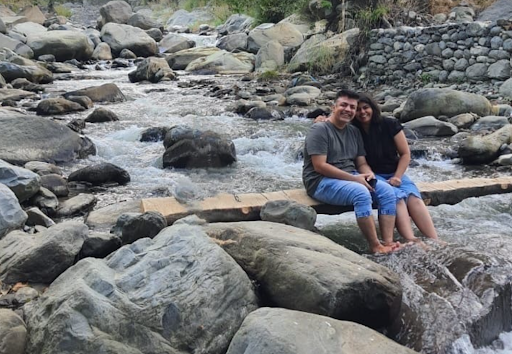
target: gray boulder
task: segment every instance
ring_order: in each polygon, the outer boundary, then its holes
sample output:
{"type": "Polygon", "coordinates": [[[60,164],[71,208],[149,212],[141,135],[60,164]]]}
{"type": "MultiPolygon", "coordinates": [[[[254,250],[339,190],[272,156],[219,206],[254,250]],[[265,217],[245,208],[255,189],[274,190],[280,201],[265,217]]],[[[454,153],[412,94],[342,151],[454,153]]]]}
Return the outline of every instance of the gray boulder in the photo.
{"type": "Polygon", "coordinates": [[[38,65],[30,66],[26,66],[18,65],[13,63],[5,62],[0,62],[0,74],[4,77],[7,82],[13,81],[19,78],[24,78],[34,83],[38,83],[45,84],[53,82],[53,74],[49,70],[38,65]]]}
{"type": "Polygon", "coordinates": [[[479,21],[496,21],[502,19],[510,19],[512,16],[512,5],[509,0],[496,0],[491,5],[481,12],[477,19],[479,21]]]}
{"type": "Polygon", "coordinates": [[[103,229],[107,230],[114,226],[119,217],[123,214],[131,212],[140,212],[141,208],[141,200],[131,200],[119,203],[115,203],[111,205],[91,211],[86,217],[85,223],[91,228],[98,229],[103,229]]]}
{"type": "Polygon", "coordinates": [[[38,192],[41,185],[41,180],[40,176],[29,170],[11,164],[0,159],[0,183],[10,188],[14,193],[20,202],[22,202],[28,199],[38,192]]]}
{"type": "Polygon", "coordinates": [[[206,57],[220,51],[220,49],[213,47],[198,47],[179,51],[170,55],[166,58],[170,67],[174,70],[182,70],[186,69],[189,64],[196,59],[206,57]]]}
{"type": "Polygon", "coordinates": [[[76,31],[56,30],[32,35],[27,38],[27,45],[33,50],[35,58],[46,54],[53,54],[58,62],[72,59],[81,60],[88,60],[91,58],[94,48],[93,44],[86,34],[76,31]]]}
{"type": "Polygon", "coordinates": [[[102,28],[101,35],[101,39],[109,45],[113,53],[117,56],[124,49],[128,49],[134,53],[135,55],[144,57],[153,56],[158,53],[157,45],[154,39],[152,38],[142,29],[122,24],[108,23],[102,28]]]}
{"type": "Polygon", "coordinates": [[[92,123],[97,123],[108,122],[119,121],[119,119],[117,115],[113,112],[105,108],[101,107],[99,107],[94,110],[90,115],[86,117],[85,122],[92,123]]]}
{"type": "Polygon", "coordinates": [[[28,21],[42,25],[46,20],[46,18],[44,14],[43,14],[38,6],[29,5],[25,7],[18,13],[18,16],[22,16],[26,17],[28,21]]]}
{"type": "Polygon", "coordinates": [[[102,163],[86,167],[85,167],[71,173],[68,177],[68,181],[83,181],[88,182],[94,185],[99,185],[111,182],[115,182],[121,185],[127,184],[130,180],[130,176],[127,171],[113,164],[109,163],[102,163]]]}
{"type": "Polygon", "coordinates": [[[118,102],[122,102],[126,101],[126,97],[124,95],[120,90],[116,84],[112,83],[109,83],[98,86],[90,87],[74,91],[68,92],[63,95],[66,98],[70,96],[86,96],[90,98],[93,102],[109,102],[113,103],[118,102]]]}
{"type": "Polygon", "coordinates": [[[100,9],[100,14],[101,18],[99,22],[101,27],[108,23],[126,24],[128,20],[133,14],[130,4],[124,1],[111,1],[104,5],[100,9]]]}
{"type": "Polygon", "coordinates": [[[220,74],[236,74],[249,73],[253,71],[255,58],[252,54],[244,52],[238,53],[231,53],[224,51],[219,51],[206,57],[199,58],[191,62],[185,69],[187,71],[208,70],[207,71],[220,74]]]}
{"type": "Polygon", "coordinates": [[[418,118],[411,121],[405,123],[404,126],[406,128],[414,131],[424,136],[450,136],[454,135],[458,132],[458,128],[454,125],[450,123],[441,121],[432,116],[428,116],[426,117],[418,118]]]}
{"type": "Polygon", "coordinates": [[[60,203],[56,211],[56,217],[70,217],[74,216],[83,215],[92,210],[95,205],[98,199],[92,194],[81,193],[77,195],[60,203]]]}
{"type": "Polygon", "coordinates": [[[266,295],[266,300],[274,306],[325,315],[333,318],[353,321],[377,328],[389,325],[399,311],[402,293],[399,279],[393,272],[315,233],[286,225],[261,221],[253,222],[223,223],[210,224],[204,228],[209,236],[219,240],[222,246],[252,278],[256,280],[266,295]]]}
{"type": "Polygon", "coordinates": [[[38,208],[37,207],[33,207],[29,209],[26,212],[28,216],[26,223],[27,226],[35,226],[37,225],[42,226],[48,228],[56,224],[55,223],[55,222],[45,214],[38,208]]]}
{"type": "Polygon", "coordinates": [[[129,73],[130,82],[151,81],[149,82],[155,83],[160,81],[165,78],[172,80],[176,80],[176,76],[172,70],[169,66],[167,61],[163,58],[149,57],[140,62],[137,66],[137,69],[129,73]]]}
{"type": "Polygon", "coordinates": [[[173,26],[180,26],[185,27],[193,25],[197,23],[208,23],[216,19],[213,15],[207,11],[200,9],[196,9],[190,12],[182,9],[174,12],[169,19],[166,24],[166,28],[170,31],[173,26]]]}
{"type": "Polygon", "coordinates": [[[29,201],[30,205],[34,205],[47,215],[54,216],[59,206],[59,202],[57,196],[49,190],[43,187],[41,187],[36,195],[32,197],[29,201]]]}
{"type": "Polygon", "coordinates": [[[256,56],[255,65],[256,71],[262,72],[272,70],[276,70],[282,66],[283,66],[285,62],[284,51],[283,47],[277,41],[273,40],[268,42],[261,47],[258,52],[256,56]]]}
{"type": "Polygon", "coordinates": [[[58,97],[56,98],[51,98],[40,101],[36,107],[36,111],[38,115],[53,115],[66,114],[72,112],[84,111],[85,109],[83,106],[75,102],[66,99],[62,97],[58,97]]]}
{"type": "Polygon", "coordinates": [[[512,124],[509,124],[491,134],[483,136],[471,136],[461,142],[458,152],[459,155],[465,164],[479,164],[492,162],[499,154],[500,149],[503,144],[508,144],[512,143],[512,124]]]}
{"type": "Polygon", "coordinates": [[[487,116],[479,119],[476,123],[471,126],[471,131],[489,131],[487,130],[493,131],[501,128],[509,124],[508,117],[498,116],[487,116]]]}
{"type": "Polygon", "coordinates": [[[141,13],[135,13],[128,19],[126,23],[131,26],[140,28],[144,30],[148,30],[154,28],[160,28],[163,26],[162,25],[153,20],[148,16],[141,13]]]}
{"type": "MultiPolygon", "coordinates": [[[[141,238],[147,237],[152,238],[156,236],[160,231],[167,227],[167,222],[163,215],[157,212],[144,212],[146,213],[123,218],[121,215],[120,219],[125,219],[119,226],[120,228],[121,240],[123,244],[127,244],[132,243],[141,238]]],[[[118,219],[118,224],[120,223],[118,219]]]]}
{"type": "Polygon", "coordinates": [[[316,98],[321,94],[321,90],[313,86],[306,85],[302,86],[297,86],[287,89],[284,94],[286,98],[286,104],[291,105],[308,106],[313,103],[316,98]]]}
{"type": "Polygon", "coordinates": [[[62,175],[62,171],[58,166],[51,164],[43,162],[35,161],[30,161],[25,164],[24,167],[25,168],[41,176],[49,174],[53,174],[62,175]]]}
{"type": "Polygon", "coordinates": [[[192,48],[196,46],[195,42],[181,35],[173,33],[170,33],[163,37],[159,44],[160,52],[165,53],[174,53],[183,50],[192,48]]]}
{"type": "Polygon", "coordinates": [[[161,41],[163,39],[163,35],[162,31],[158,28],[151,28],[147,30],[145,30],[146,33],[157,42],[161,41]]]}
{"type": "Polygon", "coordinates": [[[512,98],[512,78],[509,78],[500,86],[499,93],[507,98],[512,98]]]}
{"type": "Polygon", "coordinates": [[[35,354],[58,352],[62,346],[70,346],[75,354],[87,354],[105,351],[115,353],[203,353],[218,354],[225,353],[232,338],[246,316],[257,307],[255,294],[250,280],[237,263],[196,226],[178,225],[163,230],[153,239],[145,238],[119,249],[105,260],[89,258],[83,259],[58,278],[35,304],[26,304],[27,325],[31,334],[28,345],[28,352],[35,354]]]}
{"type": "Polygon", "coordinates": [[[0,239],[4,236],[9,232],[21,228],[24,224],[28,217],[21,207],[19,201],[14,193],[6,186],[0,183],[0,239]]]}
{"type": "Polygon", "coordinates": [[[380,333],[356,323],[336,320],[328,317],[296,311],[276,308],[261,308],[248,315],[230,345],[227,354],[268,354],[272,353],[287,354],[331,354],[335,353],[352,354],[413,354],[417,352],[396,343],[380,333]]]}
{"type": "Polygon", "coordinates": [[[250,29],[255,21],[252,17],[242,14],[233,14],[227,19],[225,23],[217,28],[217,32],[221,35],[228,35],[237,33],[244,32],[250,29]]]}
{"type": "Polygon", "coordinates": [[[75,222],[65,222],[51,227],[35,236],[19,231],[13,231],[0,240],[0,278],[4,283],[11,284],[18,282],[31,282],[48,284],[55,280],[59,275],[72,265],[87,236],[88,229],[84,224],[75,222]]]}
{"type": "Polygon", "coordinates": [[[112,54],[110,46],[106,43],[103,42],[98,44],[94,50],[92,55],[92,59],[99,60],[112,60],[113,57],[112,54]]]}
{"type": "Polygon", "coordinates": [[[24,43],[21,41],[12,38],[3,34],[0,34],[0,48],[7,48],[13,51],[17,54],[21,56],[29,59],[34,57],[34,53],[32,49],[24,43]]]}
{"type": "Polygon", "coordinates": [[[80,253],[80,258],[92,257],[97,258],[104,258],[121,247],[122,243],[120,238],[114,234],[108,233],[94,232],[90,232],[87,239],[85,240],[80,253]]]}
{"type": "Polygon", "coordinates": [[[281,223],[308,230],[313,230],[316,221],[317,213],[313,208],[290,200],[278,200],[265,203],[260,212],[260,216],[263,221],[265,221],[281,223]]]}
{"type": "Polygon", "coordinates": [[[448,122],[454,125],[459,129],[463,129],[468,128],[478,119],[478,116],[472,113],[464,113],[455,116],[449,119],[448,122]]]}
{"type": "Polygon", "coordinates": [[[408,97],[400,117],[401,122],[406,122],[420,117],[431,116],[438,117],[442,115],[452,117],[464,113],[473,113],[479,116],[485,116],[493,114],[493,108],[490,102],[484,97],[479,95],[448,89],[443,89],[431,88],[417,90],[408,97]]]}
{"type": "Polygon", "coordinates": [[[28,37],[31,35],[39,34],[47,31],[47,28],[39,24],[32,22],[26,22],[15,25],[12,29],[13,31],[23,35],[23,36],[28,37]]]}
{"type": "Polygon", "coordinates": [[[37,95],[35,93],[27,91],[16,89],[11,89],[3,88],[1,89],[0,90],[0,101],[19,101],[25,98],[33,98],[37,95]]]}
{"type": "Polygon", "coordinates": [[[60,175],[56,174],[47,174],[40,177],[41,179],[41,186],[49,190],[53,193],[58,197],[66,197],[69,193],[69,189],[67,184],[67,180],[60,175]]]}
{"type": "Polygon", "coordinates": [[[0,309],[0,354],[24,354],[27,341],[27,331],[26,326],[21,317],[17,315],[14,311],[7,309],[0,309]]]}
{"type": "Polygon", "coordinates": [[[218,41],[216,45],[218,48],[229,52],[240,51],[245,51],[247,48],[247,43],[248,35],[245,33],[236,33],[221,37],[218,41]]]}
{"type": "Polygon", "coordinates": [[[248,50],[253,53],[256,54],[263,45],[272,40],[275,40],[284,47],[292,48],[299,47],[304,41],[302,33],[293,25],[289,23],[285,23],[271,24],[267,23],[259,26],[250,31],[248,38],[248,50]]]}

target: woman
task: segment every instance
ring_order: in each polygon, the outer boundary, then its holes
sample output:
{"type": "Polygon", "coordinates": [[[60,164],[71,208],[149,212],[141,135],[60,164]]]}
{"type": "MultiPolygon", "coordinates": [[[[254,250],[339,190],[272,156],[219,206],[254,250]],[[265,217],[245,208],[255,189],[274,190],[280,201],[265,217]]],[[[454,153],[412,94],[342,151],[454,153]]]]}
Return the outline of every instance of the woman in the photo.
{"type": "Polygon", "coordinates": [[[380,109],[375,101],[369,95],[361,94],[358,103],[357,112],[353,124],[359,128],[362,135],[367,156],[366,157],[368,163],[379,180],[385,181],[393,186],[398,199],[406,201],[403,203],[399,201],[397,205],[396,227],[399,233],[406,239],[412,241],[418,240],[413,233],[410,221],[412,219],[422,234],[433,239],[438,238],[432,219],[417,187],[405,174],[411,158],[409,146],[401,125],[396,119],[382,116],[380,109]]]}

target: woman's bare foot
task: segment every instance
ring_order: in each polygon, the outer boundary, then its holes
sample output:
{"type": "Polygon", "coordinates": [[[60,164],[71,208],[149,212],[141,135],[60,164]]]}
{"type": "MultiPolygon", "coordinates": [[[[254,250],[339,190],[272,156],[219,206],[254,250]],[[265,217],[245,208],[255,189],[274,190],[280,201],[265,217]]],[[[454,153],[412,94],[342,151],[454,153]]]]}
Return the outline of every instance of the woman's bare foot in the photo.
{"type": "Polygon", "coordinates": [[[403,246],[399,243],[401,242],[394,242],[386,245],[382,244],[381,244],[376,247],[371,249],[371,253],[376,254],[386,254],[397,251],[403,248],[403,246]]]}

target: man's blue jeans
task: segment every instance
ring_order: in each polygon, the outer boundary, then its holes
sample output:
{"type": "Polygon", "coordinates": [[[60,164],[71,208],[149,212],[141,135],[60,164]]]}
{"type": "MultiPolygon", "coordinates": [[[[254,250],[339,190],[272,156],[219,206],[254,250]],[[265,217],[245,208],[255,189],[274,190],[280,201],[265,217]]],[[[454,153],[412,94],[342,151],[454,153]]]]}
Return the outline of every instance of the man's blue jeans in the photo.
{"type": "MultiPolygon", "coordinates": [[[[378,207],[378,211],[379,215],[396,215],[396,210],[397,198],[391,185],[380,180],[376,183],[375,192],[371,192],[363,185],[357,182],[335,179],[324,177],[318,186],[314,194],[313,198],[326,204],[339,205],[353,205],[356,218],[366,217],[372,215],[372,202],[375,201],[378,207]]],[[[355,175],[358,173],[352,173],[355,175]]]]}

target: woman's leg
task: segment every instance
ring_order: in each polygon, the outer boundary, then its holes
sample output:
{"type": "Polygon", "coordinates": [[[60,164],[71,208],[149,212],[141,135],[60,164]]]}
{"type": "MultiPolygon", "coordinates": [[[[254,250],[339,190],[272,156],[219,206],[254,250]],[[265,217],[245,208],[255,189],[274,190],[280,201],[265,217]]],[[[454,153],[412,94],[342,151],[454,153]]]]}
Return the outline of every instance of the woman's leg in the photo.
{"type": "Polygon", "coordinates": [[[398,232],[402,237],[408,241],[414,241],[414,242],[418,241],[413,232],[411,223],[411,219],[405,201],[401,198],[397,204],[396,227],[398,232]]]}
{"type": "Polygon", "coordinates": [[[430,238],[434,239],[438,238],[437,232],[434,225],[431,217],[427,208],[422,199],[418,198],[412,194],[407,201],[407,206],[410,215],[415,224],[423,235],[430,238]]]}

